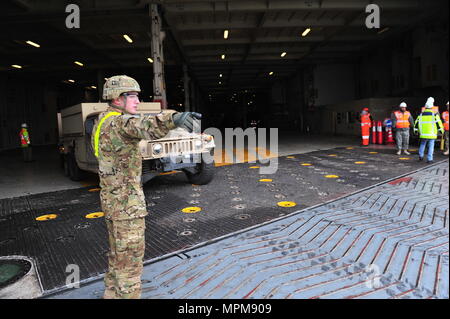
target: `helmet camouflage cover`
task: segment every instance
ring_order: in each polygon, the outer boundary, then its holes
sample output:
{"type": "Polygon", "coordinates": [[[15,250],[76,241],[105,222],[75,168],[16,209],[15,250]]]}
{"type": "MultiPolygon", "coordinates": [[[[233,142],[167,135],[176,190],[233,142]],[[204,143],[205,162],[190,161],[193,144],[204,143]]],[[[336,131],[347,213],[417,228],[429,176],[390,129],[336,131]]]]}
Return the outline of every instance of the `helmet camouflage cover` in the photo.
{"type": "Polygon", "coordinates": [[[128,92],[141,92],[138,82],[134,79],[125,75],[117,75],[119,76],[114,76],[107,79],[104,85],[103,92],[103,100],[112,100],[119,97],[122,94],[128,92]]]}

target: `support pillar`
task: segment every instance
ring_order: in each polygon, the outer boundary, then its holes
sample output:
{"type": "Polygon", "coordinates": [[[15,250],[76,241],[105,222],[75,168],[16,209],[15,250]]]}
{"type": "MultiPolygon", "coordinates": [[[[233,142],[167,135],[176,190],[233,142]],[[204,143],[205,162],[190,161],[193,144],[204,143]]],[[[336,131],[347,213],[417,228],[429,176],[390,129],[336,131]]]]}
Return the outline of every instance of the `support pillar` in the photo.
{"type": "Polygon", "coordinates": [[[187,112],[191,111],[190,102],[190,79],[188,75],[188,69],[186,64],[183,64],[183,72],[184,78],[183,76],[184,88],[184,98],[185,96],[184,104],[185,112],[187,112]]]}
{"type": "Polygon", "coordinates": [[[164,68],[163,39],[164,41],[165,33],[161,29],[162,20],[161,19],[158,12],[158,8],[157,4],[150,4],[151,28],[151,50],[153,62],[153,101],[161,103],[161,109],[167,109],[166,89],[165,85],[164,68]]]}

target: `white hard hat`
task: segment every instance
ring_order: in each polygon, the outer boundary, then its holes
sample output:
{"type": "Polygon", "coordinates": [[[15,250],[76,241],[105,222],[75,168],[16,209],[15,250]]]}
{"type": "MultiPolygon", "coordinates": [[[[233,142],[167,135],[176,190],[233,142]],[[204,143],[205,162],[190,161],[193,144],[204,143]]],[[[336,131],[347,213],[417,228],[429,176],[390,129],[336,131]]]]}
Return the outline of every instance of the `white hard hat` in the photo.
{"type": "Polygon", "coordinates": [[[425,108],[432,108],[434,105],[434,99],[433,97],[429,97],[426,102],[425,104],[425,108]]]}
{"type": "Polygon", "coordinates": [[[26,128],[27,126],[27,124],[26,123],[22,123],[21,126],[21,127],[26,128]]]}
{"type": "Polygon", "coordinates": [[[405,107],[406,109],[407,105],[405,102],[401,102],[399,106],[400,107],[405,107]]]}

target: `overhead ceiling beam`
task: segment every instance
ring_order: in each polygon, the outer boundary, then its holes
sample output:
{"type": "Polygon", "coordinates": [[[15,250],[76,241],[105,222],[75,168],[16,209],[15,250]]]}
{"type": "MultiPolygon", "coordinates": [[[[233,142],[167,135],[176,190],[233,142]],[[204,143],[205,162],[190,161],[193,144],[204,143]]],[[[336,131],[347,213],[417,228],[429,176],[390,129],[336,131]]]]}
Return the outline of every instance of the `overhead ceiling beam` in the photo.
{"type": "MultiPolygon", "coordinates": [[[[246,64],[245,63],[249,55],[252,48],[252,46],[255,41],[257,37],[257,30],[253,30],[250,41],[247,45],[246,51],[242,60],[242,64],[246,64]]],[[[256,29],[260,29],[266,22],[267,18],[267,11],[266,11],[262,13],[257,23],[256,29]]]]}
{"type": "MultiPolygon", "coordinates": [[[[64,6],[59,11],[39,12],[31,11],[27,13],[13,14],[0,14],[0,25],[29,24],[36,23],[55,22],[65,24],[65,20],[69,14],[65,12],[64,6]]],[[[127,17],[145,16],[145,10],[141,9],[131,9],[127,8],[108,10],[103,12],[100,10],[80,10],[80,18],[81,24],[85,21],[108,17],[109,18],[114,17],[119,18],[127,17]]]]}
{"type": "Polygon", "coordinates": [[[341,19],[322,19],[318,21],[314,19],[300,20],[266,20],[262,23],[258,22],[262,19],[256,19],[252,16],[248,21],[218,22],[201,22],[197,23],[191,22],[185,23],[179,22],[175,25],[176,29],[185,31],[204,30],[213,30],[236,29],[249,29],[274,28],[297,27],[317,27],[340,26],[344,25],[344,21],[341,19]]]}
{"type": "MultiPolygon", "coordinates": [[[[313,0],[303,1],[273,0],[269,1],[263,0],[222,1],[172,1],[164,0],[164,6],[169,13],[176,14],[212,12],[259,11],[275,11],[310,10],[318,10],[322,9],[333,10],[358,10],[373,2],[368,0],[313,0]]],[[[377,4],[386,9],[417,9],[419,6],[419,0],[378,0],[377,4]]]]}

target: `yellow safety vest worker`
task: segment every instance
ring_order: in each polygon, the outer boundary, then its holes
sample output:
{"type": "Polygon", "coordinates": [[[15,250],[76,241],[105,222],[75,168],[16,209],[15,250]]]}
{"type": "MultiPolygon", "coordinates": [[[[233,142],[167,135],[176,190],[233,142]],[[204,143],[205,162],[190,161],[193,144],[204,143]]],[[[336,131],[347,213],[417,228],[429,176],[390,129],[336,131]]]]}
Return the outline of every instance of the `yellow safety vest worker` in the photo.
{"type": "MultiPolygon", "coordinates": [[[[440,113],[439,112],[439,106],[433,106],[432,109],[431,109],[434,114],[440,113]]],[[[421,110],[422,114],[426,109],[425,106],[424,107],[423,106],[421,110]]]]}

